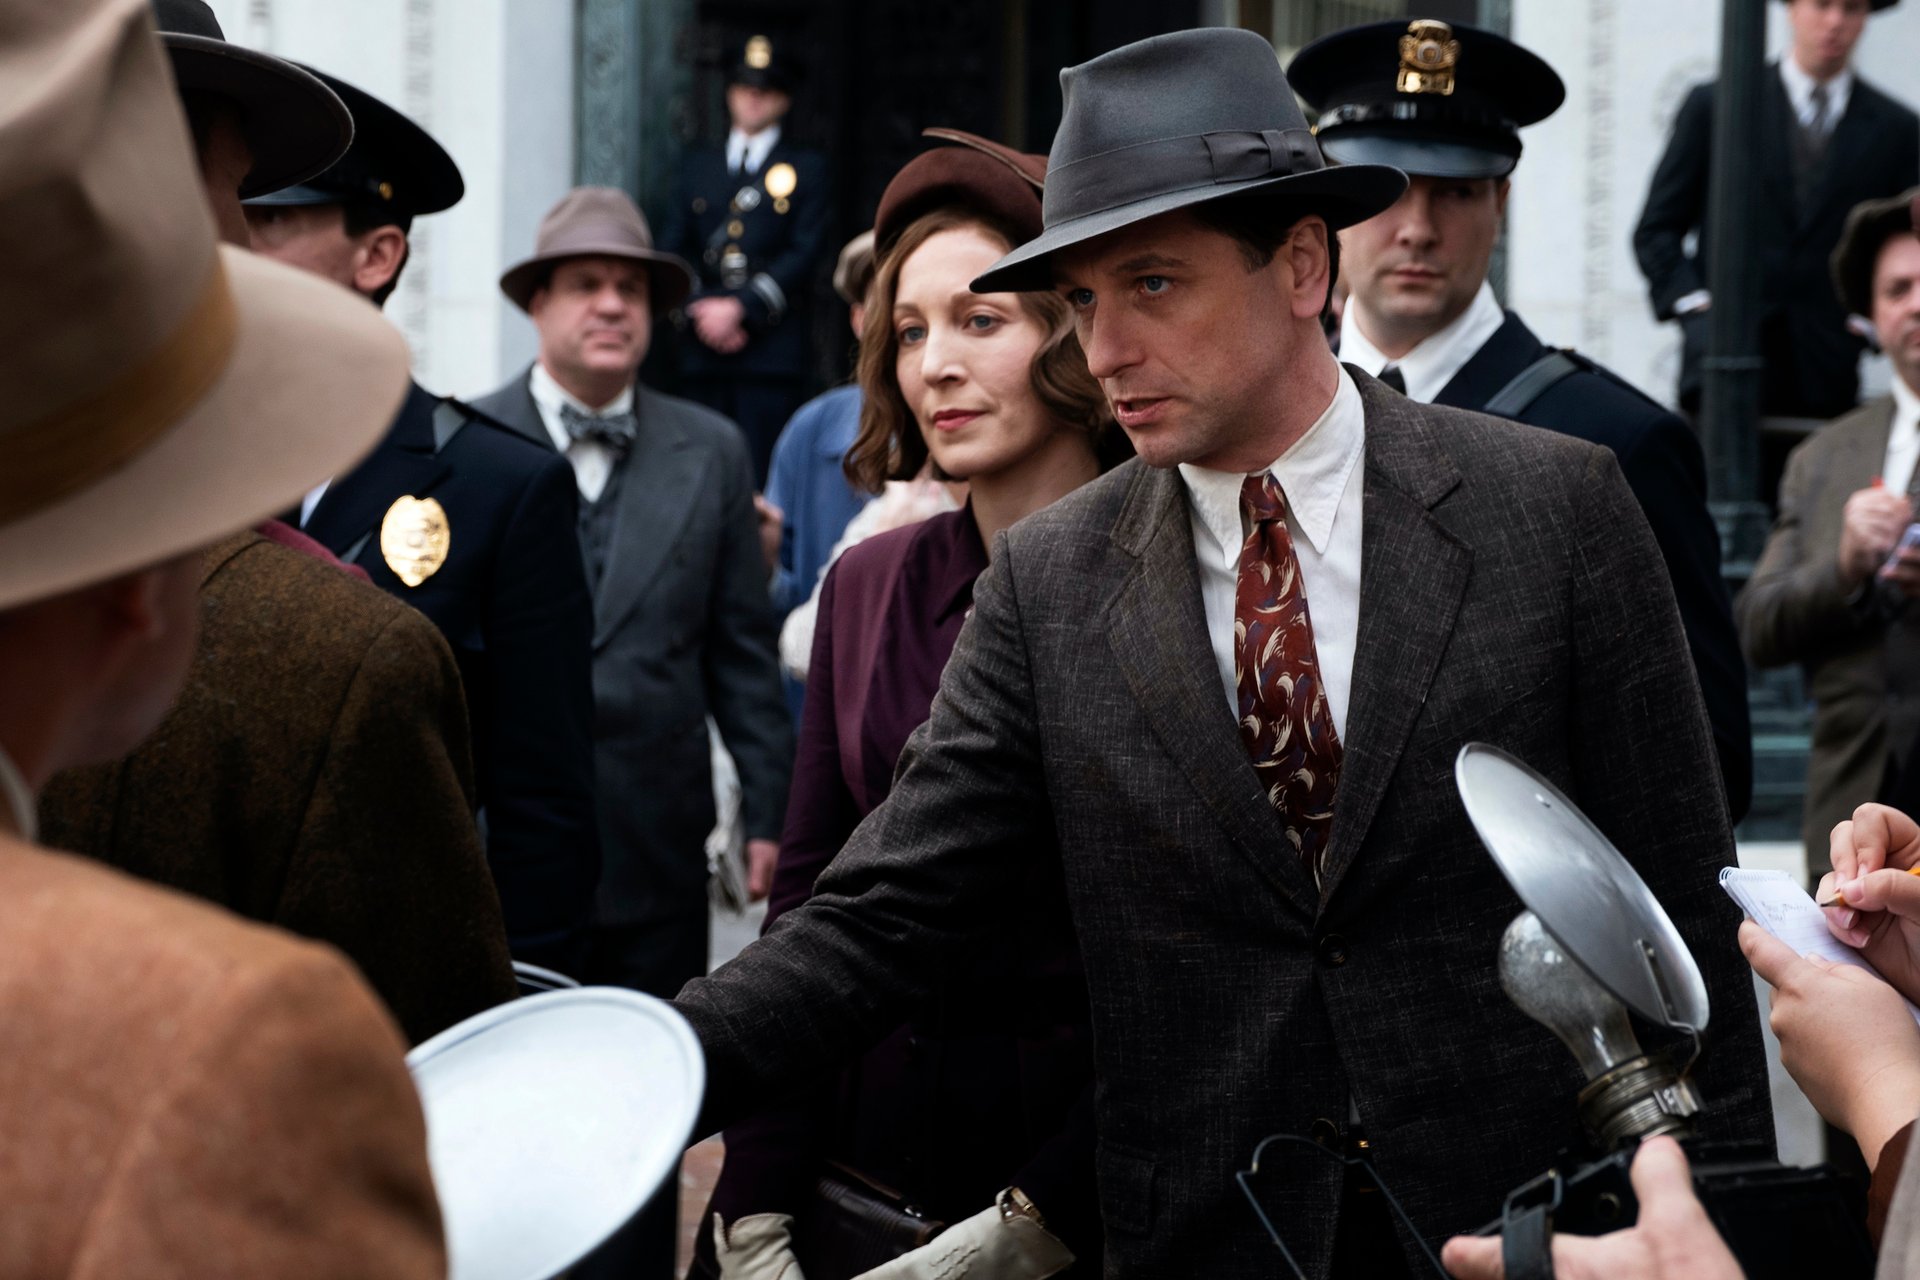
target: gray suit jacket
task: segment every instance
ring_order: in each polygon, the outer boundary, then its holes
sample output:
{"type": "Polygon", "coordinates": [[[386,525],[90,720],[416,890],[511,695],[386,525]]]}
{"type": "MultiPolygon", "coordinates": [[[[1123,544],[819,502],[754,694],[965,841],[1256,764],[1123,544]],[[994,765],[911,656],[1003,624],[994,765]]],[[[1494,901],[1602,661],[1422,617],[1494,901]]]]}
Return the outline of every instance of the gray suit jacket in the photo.
{"type": "Polygon", "coordinates": [[[1777,519],[1754,573],[1735,603],[1736,620],[1748,658],[1759,668],[1798,663],[1805,667],[1809,693],[1815,702],[1803,834],[1813,867],[1826,866],[1830,829],[1880,792],[1887,756],[1887,614],[1870,597],[1852,601],[1838,579],[1837,560],[1846,497],[1869,486],[1882,469],[1892,421],[1892,397],[1883,397],[1826,425],[1791,452],[1780,487],[1777,519]]]}
{"type": "MultiPolygon", "coordinates": [[[[758,539],[750,462],[737,427],[704,407],[636,385],[637,440],[623,464],[615,544],[594,600],[595,737],[603,870],[596,904],[599,924],[632,924],[706,909],[704,839],[714,822],[706,717],[712,715],[742,777],[744,825],[749,838],[777,838],[784,813],[791,760],[791,725],[779,681],[766,569],[758,539]]],[[[473,405],[547,448],[553,448],[529,389],[530,369],[473,405]]]]}
{"type": "MultiPolygon", "coordinates": [[[[1473,834],[1454,789],[1451,766],[1464,741],[1488,740],[1534,764],[1575,797],[1648,879],[1699,959],[1712,996],[1714,1043],[1705,1065],[1709,1132],[1772,1142],[1765,1071],[1750,974],[1733,943],[1737,915],[1715,884],[1733,849],[1709,731],[1660,554],[1610,452],[1562,435],[1405,400],[1359,374],[1367,421],[1359,646],[1324,897],[1292,855],[1241,744],[1208,643],[1184,489],[1176,473],[1129,463],[1016,526],[999,539],[927,723],[910,742],[891,796],[860,826],[806,903],[737,960],[679,998],[708,1051],[709,1122],[719,1122],[845,1053],[898,1015],[1003,906],[1034,858],[1063,871],[1089,982],[1098,1071],[1098,1175],[1110,1277],[1271,1277],[1278,1260],[1232,1180],[1264,1135],[1344,1126],[1352,1099],[1384,1176],[1432,1241],[1495,1217],[1506,1191],[1545,1168],[1573,1132],[1579,1073],[1566,1049],[1505,999],[1494,972],[1498,938],[1521,906],[1473,834]]],[[[1327,1267],[1342,1179],[1335,1163],[1299,1155],[1269,1160],[1260,1190],[1313,1274],[1327,1267]]]]}

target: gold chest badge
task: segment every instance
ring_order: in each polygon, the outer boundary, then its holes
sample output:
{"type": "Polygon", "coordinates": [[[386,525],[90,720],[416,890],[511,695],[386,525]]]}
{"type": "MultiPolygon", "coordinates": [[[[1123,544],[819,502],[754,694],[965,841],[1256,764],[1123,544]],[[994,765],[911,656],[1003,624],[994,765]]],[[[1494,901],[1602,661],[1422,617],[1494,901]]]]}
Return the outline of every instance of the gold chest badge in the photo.
{"type": "Polygon", "coordinates": [[[764,182],[766,192],[777,201],[786,199],[792,195],[797,186],[797,174],[792,164],[781,162],[771,167],[767,172],[764,182]]]}
{"type": "Polygon", "coordinates": [[[1454,38],[1450,25],[1442,21],[1422,19],[1410,23],[1407,34],[1399,40],[1400,66],[1396,82],[1397,91],[1403,93],[1452,95],[1455,87],[1455,72],[1460,52],[1460,42],[1454,38]]]}
{"type": "Polygon", "coordinates": [[[450,548],[450,527],[444,508],[434,498],[420,499],[407,495],[396,500],[387,511],[380,528],[380,548],[385,563],[408,588],[417,588],[444,565],[450,548]]]}

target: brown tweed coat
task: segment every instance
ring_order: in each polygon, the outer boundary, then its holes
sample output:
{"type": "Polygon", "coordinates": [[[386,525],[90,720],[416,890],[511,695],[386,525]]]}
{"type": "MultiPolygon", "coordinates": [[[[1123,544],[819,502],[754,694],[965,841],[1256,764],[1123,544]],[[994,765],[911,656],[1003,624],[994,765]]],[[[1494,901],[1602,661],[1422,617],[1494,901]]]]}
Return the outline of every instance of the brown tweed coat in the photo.
{"type": "Polygon", "coordinates": [[[516,994],[499,905],[471,810],[472,774],[466,712],[454,659],[436,628],[419,612],[330,566],[246,532],[210,549],[202,591],[202,641],[181,699],[153,736],[123,762],[61,774],[47,787],[40,803],[44,840],[337,947],[356,963],[414,1042],[516,994]]]}
{"type": "Polygon", "coordinates": [[[0,1063],[0,1199],[7,1205],[0,1235],[0,1280],[167,1280],[396,1278],[426,1280],[446,1274],[440,1219],[426,1157],[424,1122],[395,1026],[338,956],[92,864],[22,843],[0,814],[0,1038],[8,1047],[0,1063]]]}

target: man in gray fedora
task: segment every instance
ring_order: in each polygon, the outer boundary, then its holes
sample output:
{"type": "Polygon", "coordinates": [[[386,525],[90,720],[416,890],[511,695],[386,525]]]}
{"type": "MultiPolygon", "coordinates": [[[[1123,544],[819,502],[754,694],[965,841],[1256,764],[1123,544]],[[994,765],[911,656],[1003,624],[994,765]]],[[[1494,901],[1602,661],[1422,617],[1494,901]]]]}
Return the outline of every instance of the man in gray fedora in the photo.
{"type": "MultiPolygon", "coordinates": [[[[805,905],[678,1001],[708,1052],[709,1122],[720,1123],[879,1030],[997,915],[1035,859],[1060,863],[1085,958],[1099,1069],[1097,1171],[1109,1277],[1271,1277],[1279,1261],[1232,1179],[1269,1133],[1311,1135],[1327,1150],[1269,1154],[1254,1185],[1308,1275],[1403,1275],[1418,1246],[1333,1155],[1366,1155],[1429,1242],[1495,1217],[1508,1190],[1544,1170],[1573,1133],[1580,1072],[1567,1050],[1509,1003],[1495,977],[1498,940],[1521,905],[1475,837],[1453,787],[1453,761],[1465,741],[1488,741],[1533,764],[1579,802],[1649,882],[1698,959],[1714,1006],[1714,1043],[1701,1069],[1705,1134],[1772,1148],[1765,1071],[1752,991],[1715,879],[1733,849],[1706,718],[1659,552],[1610,452],[1565,436],[1406,399],[1331,358],[1318,324],[1337,265],[1331,233],[1392,205],[1406,180],[1390,167],[1326,165],[1268,43],[1245,31],[1215,29],[1151,38],[1063,72],[1064,118],[1049,159],[1044,232],[973,283],[977,292],[1058,288],[1073,305],[1081,347],[1140,456],[998,537],[928,722],[909,743],[890,799],[861,825],[805,905]]],[[[1008,1190],[1008,1218],[1047,1211],[1008,1190]]]]}

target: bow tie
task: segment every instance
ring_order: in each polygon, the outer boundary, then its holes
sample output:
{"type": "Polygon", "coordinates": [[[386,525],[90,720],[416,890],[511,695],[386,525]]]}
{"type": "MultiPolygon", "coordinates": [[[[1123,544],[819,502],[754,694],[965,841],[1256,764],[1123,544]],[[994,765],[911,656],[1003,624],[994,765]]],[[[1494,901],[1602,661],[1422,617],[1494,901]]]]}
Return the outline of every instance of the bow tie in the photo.
{"type": "Polygon", "coordinates": [[[634,442],[638,421],[632,411],[601,416],[581,412],[570,405],[561,405],[562,425],[571,440],[597,442],[623,458],[634,442]]]}

